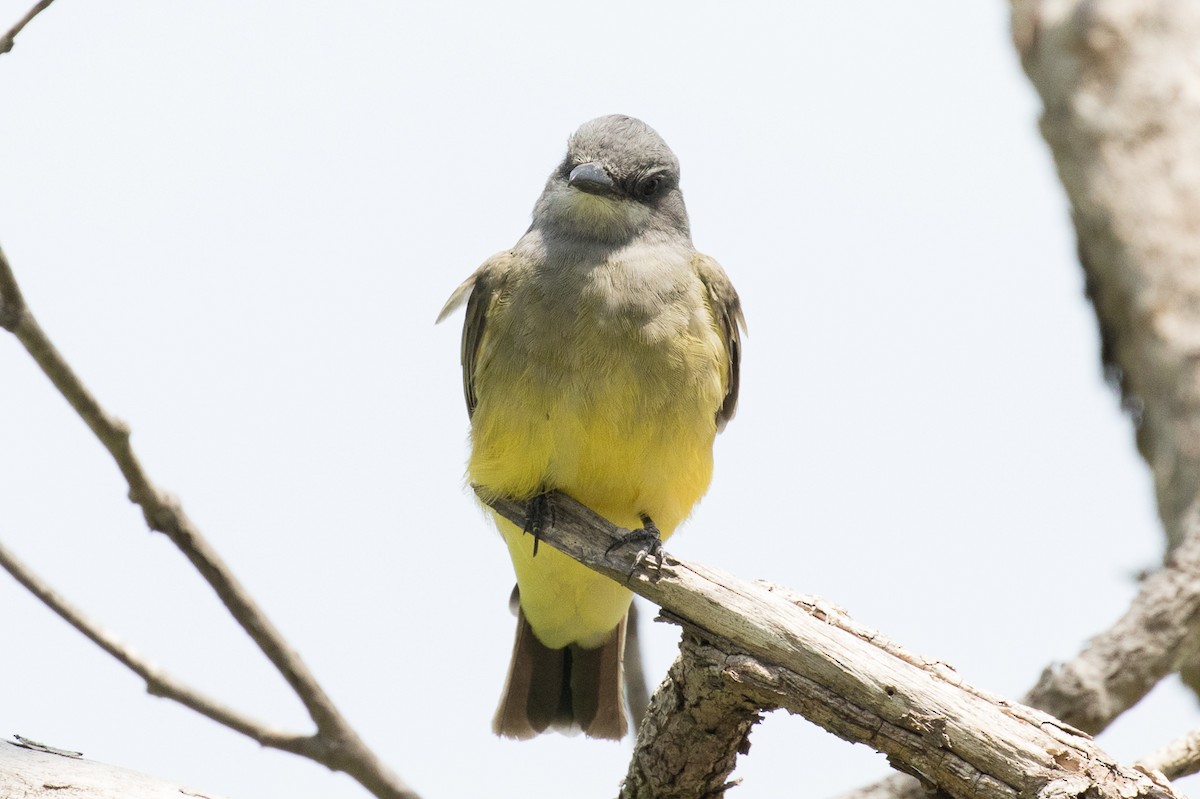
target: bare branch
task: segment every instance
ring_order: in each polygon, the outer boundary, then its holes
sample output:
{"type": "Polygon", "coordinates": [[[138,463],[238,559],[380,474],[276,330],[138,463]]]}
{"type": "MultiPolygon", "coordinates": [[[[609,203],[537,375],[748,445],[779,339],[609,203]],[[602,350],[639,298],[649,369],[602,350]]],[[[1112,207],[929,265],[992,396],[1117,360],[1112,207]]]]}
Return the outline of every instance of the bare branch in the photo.
{"type": "Polygon", "coordinates": [[[275,730],[220,703],[176,679],[155,665],[145,660],[50,587],[0,542],[0,566],[42,602],[86,637],[131,670],[144,679],[149,693],[177,702],[264,745],[300,754],[305,748],[309,736],[275,730]]]}
{"type": "Polygon", "coordinates": [[[691,631],[685,631],[681,644],[681,652],[662,685],[651,700],[645,724],[646,736],[640,736],[620,795],[621,799],[652,796],[656,799],[686,799],[721,796],[729,785],[728,778],[736,763],[737,756],[749,750],[749,733],[767,707],[746,698],[742,690],[727,690],[727,680],[721,668],[712,665],[721,653],[705,657],[697,653],[715,652],[691,631]]]}
{"type": "MultiPolygon", "coordinates": [[[[1048,667],[1022,701],[1088,733],[1097,735],[1122,713],[1142,699],[1162,678],[1176,671],[1200,612],[1200,525],[1190,527],[1181,545],[1171,552],[1164,567],[1143,580],[1138,593],[1123,616],[1107,630],[1093,637],[1079,654],[1064,664],[1048,667]]],[[[842,795],[839,799],[929,799],[918,782],[900,774],[842,795]]],[[[1172,778],[1169,769],[1155,766],[1172,778]]],[[[1155,762],[1153,756],[1145,762],[1155,762]]]]}
{"type": "Polygon", "coordinates": [[[1082,652],[1066,664],[1045,669],[1037,685],[1025,696],[1024,701],[1092,734],[1098,734],[1123,712],[1138,702],[1163,678],[1177,669],[1200,619],[1200,526],[1194,522],[1181,543],[1169,554],[1165,566],[1144,580],[1128,610],[1112,627],[1090,640],[1082,652]]]}
{"type": "Polygon", "coordinates": [[[1141,759],[1137,765],[1147,770],[1160,772],[1168,779],[1173,780],[1200,772],[1200,730],[1195,730],[1182,736],[1161,749],[1141,759]]]}
{"type": "MultiPolygon", "coordinates": [[[[1137,445],[1153,475],[1158,506],[1170,549],[1180,546],[1200,507],[1200,359],[1195,358],[1200,339],[1200,231],[1195,224],[1200,208],[1200,101],[1200,4],[1178,0],[1154,3],[1012,0],[1013,39],[1028,77],[1043,101],[1040,129],[1049,146],[1070,203],[1080,259],[1101,332],[1102,359],[1137,427],[1137,445]]],[[[1200,617],[1186,646],[1191,657],[1179,661],[1181,677],[1200,694],[1200,617]]]]}
{"type": "MultiPolygon", "coordinates": [[[[759,707],[785,706],[846,739],[865,743],[888,755],[894,764],[961,799],[1008,799],[1027,797],[1175,797],[1171,788],[1114,761],[1085,736],[1042,712],[971,689],[945,664],[912,655],[818,601],[797,602],[781,591],[746,582],[699,565],[682,562],[663,552],[660,559],[620,545],[627,533],[568,497],[552,493],[554,526],[541,532],[542,540],[600,573],[615,579],[687,622],[719,655],[712,660],[724,677],[724,689],[755,700],[759,707]]],[[[662,735],[649,722],[641,727],[638,750],[664,745],[679,748],[700,747],[701,737],[678,738],[680,726],[662,735]]],[[[521,525],[525,518],[524,503],[494,498],[488,503],[501,515],[521,525]]],[[[658,795],[640,790],[626,794],[628,798],[658,795]]]]}
{"type": "Polygon", "coordinates": [[[22,325],[27,309],[26,303],[2,249],[0,249],[0,327],[14,333],[22,325]]]}
{"type": "MultiPolygon", "coordinates": [[[[1200,691],[1200,574],[1200,361],[1195,356],[1200,338],[1200,231],[1193,222],[1200,211],[1200,154],[1193,144],[1200,136],[1200,6],[1192,2],[1127,3],[1109,0],[1011,0],[1013,37],[1025,71],[1044,102],[1041,127],[1069,199],[1082,264],[1101,333],[1101,357],[1137,427],[1138,447],[1151,469],[1170,551],[1164,568],[1144,582],[1126,614],[1066,665],[1047,670],[1024,700],[1092,733],[1099,732],[1174,669],[1200,691]]],[[[894,778],[848,797],[916,797],[920,792],[914,781],[894,778]]]]}
{"type": "Polygon", "coordinates": [[[0,742],[0,796],[27,799],[114,799],[185,799],[190,796],[205,799],[221,799],[208,791],[200,792],[156,777],[85,759],[73,752],[65,756],[60,749],[39,744],[14,736],[18,743],[0,742]]]}
{"type": "MultiPolygon", "coordinates": [[[[141,507],[149,528],[165,534],[198,570],[232,615],[289,684],[316,725],[318,734],[308,739],[283,738],[280,743],[305,741],[303,754],[334,770],[346,772],[377,796],[392,799],[413,799],[417,795],[379,761],[341,714],[304,663],[203,536],[177,500],[153,484],[131,447],[129,427],[105,411],[42,331],[24,299],[9,262],[0,249],[0,326],[12,332],[109,452],[129,485],[129,498],[141,507]]],[[[230,727],[250,735],[244,719],[229,717],[242,725],[230,727]]]]}
{"type": "Polygon", "coordinates": [[[128,483],[130,499],[141,507],[149,528],[166,534],[197,568],[232,614],[299,695],[319,729],[329,729],[336,714],[330,701],[307,668],[208,544],[176,499],[158,488],[146,474],[130,443],[130,430],[126,424],[105,411],[46,336],[25,304],[10,265],[0,249],[0,295],[4,295],[6,311],[0,315],[0,320],[15,320],[11,330],[60,392],[110,453],[128,483]]]}
{"type": "Polygon", "coordinates": [[[149,528],[166,534],[197,568],[233,615],[301,698],[319,730],[330,727],[335,712],[329,699],[303,663],[208,544],[176,499],[158,488],[148,477],[131,446],[129,426],[105,411],[39,327],[32,313],[25,304],[10,265],[0,249],[0,295],[5,298],[5,310],[0,320],[14,320],[11,330],[60,392],[110,453],[128,483],[130,499],[141,507],[149,528]]]}
{"type": "Polygon", "coordinates": [[[28,23],[51,4],[54,0],[39,0],[29,12],[23,17],[2,37],[0,37],[0,54],[6,53],[10,51],[14,45],[15,38],[28,23]]]}
{"type": "Polygon", "coordinates": [[[1154,476],[1160,514],[1171,546],[1178,546],[1200,490],[1200,361],[1195,357],[1200,331],[1200,230],[1194,223],[1200,213],[1200,85],[1200,4],[1183,0],[1136,4],[1110,0],[1012,0],[1013,38],[1025,72],[1044,103],[1039,127],[1049,146],[1070,203],[1081,260],[1101,331],[1102,357],[1138,427],[1136,441],[1154,476]]]}

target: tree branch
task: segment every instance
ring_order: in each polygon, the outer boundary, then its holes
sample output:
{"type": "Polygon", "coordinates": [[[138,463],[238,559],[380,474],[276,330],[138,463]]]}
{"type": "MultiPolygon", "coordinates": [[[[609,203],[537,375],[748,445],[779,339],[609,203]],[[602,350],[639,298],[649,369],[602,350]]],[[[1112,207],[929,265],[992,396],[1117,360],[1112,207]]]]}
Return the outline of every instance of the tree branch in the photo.
{"type": "MultiPolygon", "coordinates": [[[[712,662],[723,677],[724,688],[756,701],[758,707],[786,707],[848,740],[865,743],[886,754],[899,767],[961,799],[1013,799],[1017,797],[1156,797],[1176,797],[1169,787],[1112,760],[1086,736],[1040,711],[987,695],[966,685],[949,666],[910,654],[831,607],[813,600],[796,600],[779,590],[745,582],[700,565],[682,562],[663,552],[660,559],[619,544],[627,533],[565,495],[552,494],[553,528],[542,532],[542,539],[590,568],[620,582],[690,624],[703,641],[720,654],[712,662]]],[[[640,731],[634,766],[642,753],[700,746],[705,732],[697,727],[697,737],[676,738],[678,726],[662,732],[647,722],[640,731]]],[[[520,525],[525,521],[525,504],[496,498],[488,503],[501,515],[520,525]]],[[[632,769],[625,797],[659,797],[664,786],[640,786],[632,769]]],[[[693,795],[711,795],[711,774],[706,794],[697,786],[693,795]]]]}
{"type": "Polygon", "coordinates": [[[1180,544],[1200,491],[1200,361],[1195,357],[1200,339],[1200,230],[1194,222],[1200,215],[1200,117],[1200,4],[1184,0],[1138,3],[1109,0],[1012,0],[1013,38],[1025,72],[1044,103],[1039,127],[1050,149],[1071,206],[1080,258],[1101,331],[1102,357],[1136,423],[1138,447],[1153,472],[1160,514],[1172,547],[1180,544]]]}
{"type": "Polygon", "coordinates": [[[707,645],[699,636],[686,628],[681,643],[681,653],[672,666],[664,682],[652,697],[619,798],[650,797],[657,799],[693,799],[697,797],[720,797],[731,784],[728,778],[736,763],[737,755],[748,753],[750,729],[761,719],[761,711],[771,708],[761,702],[748,699],[741,690],[727,690],[728,680],[721,669],[712,665],[723,655],[707,645]]]}
{"type": "MultiPolygon", "coordinates": [[[[1181,544],[1169,554],[1165,566],[1142,581],[1139,591],[1126,612],[1111,628],[1093,637],[1079,654],[1065,664],[1048,667],[1022,701],[1088,733],[1097,735],[1122,713],[1142,699],[1164,676],[1175,672],[1200,612],[1200,525],[1192,525],[1181,544]]],[[[843,794],[840,799],[928,799],[917,781],[896,775],[872,785],[843,794]]]]}
{"type": "Polygon", "coordinates": [[[1195,730],[1177,739],[1158,751],[1141,759],[1137,765],[1147,770],[1160,772],[1168,779],[1173,780],[1200,772],[1200,730],[1195,730]]]}
{"type": "MultiPolygon", "coordinates": [[[[317,734],[309,738],[281,737],[276,743],[302,745],[304,751],[286,749],[306,756],[334,770],[345,772],[377,796],[392,799],[415,799],[416,794],[380,762],[344,718],[304,663],[203,536],[176,498],[154,485],[131,447],[129,426],[107,413],[43,332],[26,303],[10,265],[0,249],[0,326],[12,332],[113,457],[129,487],[129,498],[141,507],[149,528],[165,534],[198,570],[232,615],[289,684],[317,727],[317,734]]],[[[249,735],[248,720],[229,715],[231,728],[249,735]]],[[[119,659],[115,650],[104,648],[119,659]]]]}
{"type": "MultiPolygon", "coordinates": [[[[1013,39],[1026,73],[1044,102],[1040,130],[1049,145],[1070,204],[1082,264],[1100,328],[1103,361],[1136,425],[1138,447],[1151,469],[1170,551],[1164,568],[1144,582],[1128,611],[1112,628],[1092,639],[1078,656],[1060,668],[1047,670],[1025,700],[1095,734],[1143,697],[1161,678],[1177,669],[1191,686],[1200,691],[1200,451],[1200,276],[1195,266],[1200,260],[1200,153],[1194,145],[1200,134],[1200,6],[1188,0],[1136,3],[1114,0],[1011,0],[1013,39]]],[[[894,778],[848,797],[917,797],[920,791],[913,781],[894,778]]]]}
{"type": "Polygon", "coordinates": [[[15,38],[28,23],[51,4],[54,0],[40,0],[24,16],[0,38],[0,54],[8,53],[13,47],[15,38]]]}
{"type": "Polygon", "coordinates": [[[305,752],[312,737],[275,730],[220,703],[187,685],[144,659],[55,591],[0,542],[0,566],[43,603],[77,630],[144,680],[150,694],[174,701],[251,738],[262,745],[300,754],[305,752]]]}
{"type": "MultiPolygon", "coordinates": [[[[1149,2],[1012,0],[1013,37],[1026,73],[1044,102],[1040,126],[1071,204],[1080,260],[1100,327],[1103,360],[1136,424],[1138,447],[1153,473],[1159,511],[1171,550],[1182,544],[1189,523],[1200,511],[1200,320],[1200,231],[1195,224],[1200,210],[1200,86],[1200,5],[1184,0],[1149,2]]],[[[1180,676],[1200,694],[1200,623],[1197,619],[1180,676]]]]}
{"type": "Polygon", "coordinates": [[[14,736],[18,743],[0,742],[0,796],[27,799],[112,799],[184,799],[191,796],[206,799],[221,799],[207,791],[202,793],[168,781],[119,767],[84,759],[77,753],[71,753],[14,736]]]}
{"type": "Polygon", "coordinates": [[[1048,667],[1024,701],[1092,734],[1098,734],[1126,710],[1142,699],[1161,679],[1177,670],[1200,620],[1200,526],[1194,519],[1182,542],[1168,555],[1165,566],[1143,580],[1129,609],[1113,626],[1091,639],[1074,659],[1056,668],[1048,667]]]}

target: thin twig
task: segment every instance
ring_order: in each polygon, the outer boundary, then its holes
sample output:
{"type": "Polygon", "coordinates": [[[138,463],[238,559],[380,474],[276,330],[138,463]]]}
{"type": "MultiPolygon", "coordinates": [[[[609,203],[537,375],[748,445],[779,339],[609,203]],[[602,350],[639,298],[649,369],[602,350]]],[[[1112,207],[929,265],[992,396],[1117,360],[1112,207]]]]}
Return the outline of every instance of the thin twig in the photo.
{"type": "MultiPolygon", "coordinates": [[[[129,498],[141,507],[149,528],[164,533],[198,570],[232,615],[289,684],[317,727],[317,734],[306,740],[304,755],[334,770],[345,772],[377,796],[392,799],[414,799],[417,795],[379,761],[344,718],[304,663],[203,536],[175,498],[155,485],[145,472],[130,443],[130,427],[104,410],[44,333],[25,302],[11,267],[0,249],[0,326],[12,332],[109,452],[129,485],[129,498]]],[[[234,725],[228,725],[240,732],[247,731],[234,725]]]]}
{"type": "Polygon", "coordinates": [[[109,452],[128,483],[130,499],[141,507],[149,528],[166,534],[197,568],[233,615],[295,691],[320,731],[333,729],[337,712],[309,670],[207,542],[176,499],[155,485],[144,470],[131,445],[129,425],[106,412],[43,332],[24,301],[10,264],[0,249],[0,294],[9,310],[0,315],[0,322],[12,317],[16,325],[9,328],[109,452]]]}
{"type": "Polygon", "coordinates": [[[54,0],[39,0],[39,2],[5,34],[0,40],[0,54],[9,52],[13,47],[15,38],[26,25],[35,17],[49,6],[54,0]]]}
{"type": "Polygon", "coordinates": [[[5,256],[0,248],[0,327],[14,333],[22,323],[27,310],[24,298],[5,256]]]}
{"type": "Polygon", "coordinates": [[[85,636],[146,681],[148,693],[177,702],[264,745],[300,754],[306,748],[305,743],[312,737],[273,729],[218,702],[184,683],[141,657],[57,592],[0,543],[0,566],[43,603],[85,636]]]}
{"type": "Polygon", "coordinates": [[[1141,759],[1138,765],[1148,770],[1158,770],[1169,780],[1174,780],[1200,772],[1200,729],[1191,732],[1173,741],[1161,749],[1141,759]]]}

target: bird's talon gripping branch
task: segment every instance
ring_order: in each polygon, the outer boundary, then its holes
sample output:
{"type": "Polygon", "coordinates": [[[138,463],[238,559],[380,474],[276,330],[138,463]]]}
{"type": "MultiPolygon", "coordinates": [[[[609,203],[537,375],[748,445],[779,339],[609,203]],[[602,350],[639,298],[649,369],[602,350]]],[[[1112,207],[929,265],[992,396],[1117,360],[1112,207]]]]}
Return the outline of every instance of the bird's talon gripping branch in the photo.
{"type": "Polygon", "coordinates": [[[640,514],[643,525],[640,529],[632,530],[609,546],[606,551],[606,555],[611,554],[614,550],[627,545],[637,545],[639,549],[630,572],[629,579],[633,574],[648,558],[654,560],[654,567],[660,570],[663,564],[663,549],[660,531],[651,518],[645,514],[640,514]]]}
{"type": "Polygon", "coordinates": [[[533,497],[527,505],[524,533],[532,535],[534,540],[533,547],[533,556],[537,555],[542,531],[553,524],[553,508],[546,491],[533,497]]]}

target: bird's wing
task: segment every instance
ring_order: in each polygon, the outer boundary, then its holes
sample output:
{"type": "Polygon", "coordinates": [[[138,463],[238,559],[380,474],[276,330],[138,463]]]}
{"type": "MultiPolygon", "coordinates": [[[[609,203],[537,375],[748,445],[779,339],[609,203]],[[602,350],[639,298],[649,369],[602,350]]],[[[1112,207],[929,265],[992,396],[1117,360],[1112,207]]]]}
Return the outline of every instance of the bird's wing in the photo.
{"type": "Polygon", "coordinates": [[[719,431],[734,416],[738,399],[740,366],[741,334],[747,329],[737,293],[721,266],[711,257],[698,253],[693,260],[697,273],[707,289],[708,299],[725,346],[728,363],[726,395],[717,413],[717,426],[719,431]]]}
{"type": "Polygon", "coordinates": [[[442,321],[465,302],[467,307],[462,337],[461,356],[464,395],[469,416],[473,414],[477,401],[474,383],[476,361],[484,331],[488,313],[495,299],[504,276],[509,254],[507,252],[493,257],[486,262],[454,291],[437,317],[436,323],[442,321]]]}

